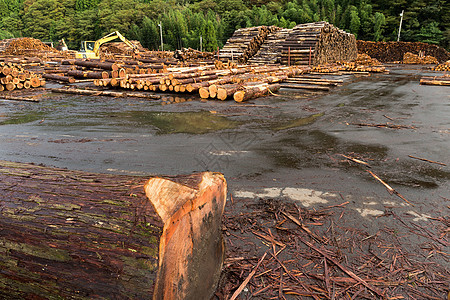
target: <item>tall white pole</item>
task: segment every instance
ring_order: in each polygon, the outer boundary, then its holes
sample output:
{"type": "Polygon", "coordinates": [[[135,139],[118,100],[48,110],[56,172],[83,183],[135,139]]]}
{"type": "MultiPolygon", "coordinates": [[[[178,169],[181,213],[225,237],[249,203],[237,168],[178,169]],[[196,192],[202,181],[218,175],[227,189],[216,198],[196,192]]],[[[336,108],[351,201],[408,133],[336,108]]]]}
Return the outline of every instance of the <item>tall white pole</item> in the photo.
{"type": "Polygon", "coordinates": [[[163,39],[162,30],[162,26],[161,21],[158,25],[160,28],[161,45],[162,52],[163,50],[164,52],[163,43],[163,39]]]}
{"type": "Polygon", "coordinates": [[[398,38],[397,41],[399,41],[400,37],[401,30],[403,17],[404,13],[404,11],[403,9],[401,15],[400,13],[401,18],[399,28],[398,34],[398,38]]]}
{"type": "Polygon", "coordinates": [[[200,51],[203,52],[202,49],[202,35],[200,35],[200,51]]]}

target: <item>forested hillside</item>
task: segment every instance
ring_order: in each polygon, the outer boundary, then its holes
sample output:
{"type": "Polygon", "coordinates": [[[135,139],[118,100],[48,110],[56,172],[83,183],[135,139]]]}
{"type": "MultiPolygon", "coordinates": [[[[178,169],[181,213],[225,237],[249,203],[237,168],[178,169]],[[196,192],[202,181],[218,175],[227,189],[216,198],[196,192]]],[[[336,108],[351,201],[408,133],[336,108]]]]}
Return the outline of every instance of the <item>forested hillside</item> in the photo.
{"type": "Polygon", "coordinates": [[[340,28],[355,34],[358,39],[380,41],[397,40],[401,10],[405,10],[401,35],[401,41],[420,41],[437,44],[450,49],[450,2],[446,0],[291,0],[280,1],[258,0],[80,0],[0,0],[0,39],[27,36],[47,41],[57,41],[63,37],[71,49],[78,49],[81,40],[94,40],[117,29],[128,38],[140,40],[142,45],[150,49],[158,49],[160,43],[159,24],[161,24],[165,49],[175,49],[183,47],[199,48],[201,35],[203,42],[203,49],[211,51],[223,45],[236,28],[263,25],[273,25],[290,28],[297,24],[325,20],[340,28]]]}

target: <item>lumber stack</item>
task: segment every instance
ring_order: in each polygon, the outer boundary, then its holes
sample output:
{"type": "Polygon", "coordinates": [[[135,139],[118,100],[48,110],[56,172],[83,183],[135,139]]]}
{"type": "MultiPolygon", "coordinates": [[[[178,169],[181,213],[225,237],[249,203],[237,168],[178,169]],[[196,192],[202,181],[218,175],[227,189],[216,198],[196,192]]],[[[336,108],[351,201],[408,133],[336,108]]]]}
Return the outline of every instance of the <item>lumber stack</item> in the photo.
{"type": "Polygon", "coordinates": [[[269,33],[265,41],[262,45],[259,50],[254,56],[250,58],[248,62],[254,64],[272,64],[281,62],[282,50],[282,45],[285,40],[289,34],[293,29],[281,29],[269,33]]]}
{"type": "Polygon", "coordinates": [[[226,44],[224,46],[219,52],[219,60],[236,60],[239,62],[245,62],[255,54],[266,39],[267,35],[271,33],[282,29],[275,26],[256,26],[258,27],[241,28],[236,30],[231,38],[227,40],[226,44]]]}
{"type": "Polygon", "coordinates": [[[338,61],[350,61],[355,59],[357,55],[356,39],[353,35],[337,28],[327,22],[314,22],[316,23],[301,24],[294,27],[282,44],[282,63],[292,65],[315,65],[332,63],[338,61]]]}
{"type": "Polygon", "coordinates": [[[425,56],[428,55],[435,57],[440,63],[450,59],[450,53],[444,49],[436,45],[419,42],[374,42],[357,40],[358,53],[365,53],[372,57],[377,59],[382,62],[399,62],[403,60],[405,53],[409,52],[418,55],[421,51],[425,56]]]}
{"type": "Polygon", "coordinates": [[[449,60],[444,63],[438,65],[433,68],[434,71],[450,71],[450,60],[449,60]]]}
{"type": "Polygon", "coordinates": [[[402,63],[405,64],[439,64],[438,60],[434,57],[429,55],[425,56],[424,56],[422,52],[419,52],[419,55],[414,54],[409,52],[406,52],[403,57],[402,63]]]}
{"type": "Polygon", "coordinates": [[[16,64],[0,62],[0,91],[11,91],[15,89],[23,89],[36,88],[45,85],[45,81],[41,80],[37,75],[22,68],[20,65],[16,64]]]}

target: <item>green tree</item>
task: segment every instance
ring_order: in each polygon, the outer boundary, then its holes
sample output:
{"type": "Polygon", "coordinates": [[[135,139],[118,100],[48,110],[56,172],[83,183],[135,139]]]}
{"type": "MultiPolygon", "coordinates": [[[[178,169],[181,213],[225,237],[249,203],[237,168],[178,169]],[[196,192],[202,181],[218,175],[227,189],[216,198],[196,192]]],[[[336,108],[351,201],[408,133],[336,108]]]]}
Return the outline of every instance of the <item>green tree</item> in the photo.
{"type": "Polygon", "coordinates": [[[205,34],[204,41],[205,39],[204,46],[205,44],[204,49],[206,51],[216,51],[218,46],[217,40],[216,33],[213,22],[210,20],[209,20],[206,25],[205,34]]]}
{"type": "Polygon", "coordinates": [[[375,14],[374,31],[374,33],[373,37],[374,41],[378,41],[382,38],[383,28],[383,27],[386,23],[385,17],[384,14],[377,12],[375,14]]]}
{"type": "Polygon", "coordinates": [[[36,0],[27,9],[23,17],[24,31],[25,35],[40,39],[46,41],[59,38],[58,32],[63,24],[63,14],[64,8],[60,2],[55,0],[36,0]]]}

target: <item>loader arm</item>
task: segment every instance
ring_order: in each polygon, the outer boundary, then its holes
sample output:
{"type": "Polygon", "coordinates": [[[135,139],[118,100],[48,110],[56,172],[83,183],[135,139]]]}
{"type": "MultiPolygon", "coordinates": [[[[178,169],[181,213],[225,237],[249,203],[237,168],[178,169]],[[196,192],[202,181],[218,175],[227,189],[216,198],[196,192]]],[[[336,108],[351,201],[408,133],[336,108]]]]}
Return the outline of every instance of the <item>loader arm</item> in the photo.
{"type": "Polygon", "coordinates": [[[105,43],[113,40],[117,38],[118,38],[123,42],[130,47],[136,52],[138,51],[138,50],[137,46],[132,43],[121,34],[117,31],[115,31],[101,38],[96,41],[95,42],[93,50],[96,55],[98,56],[99,54],[100,46],[105,43]]]}

